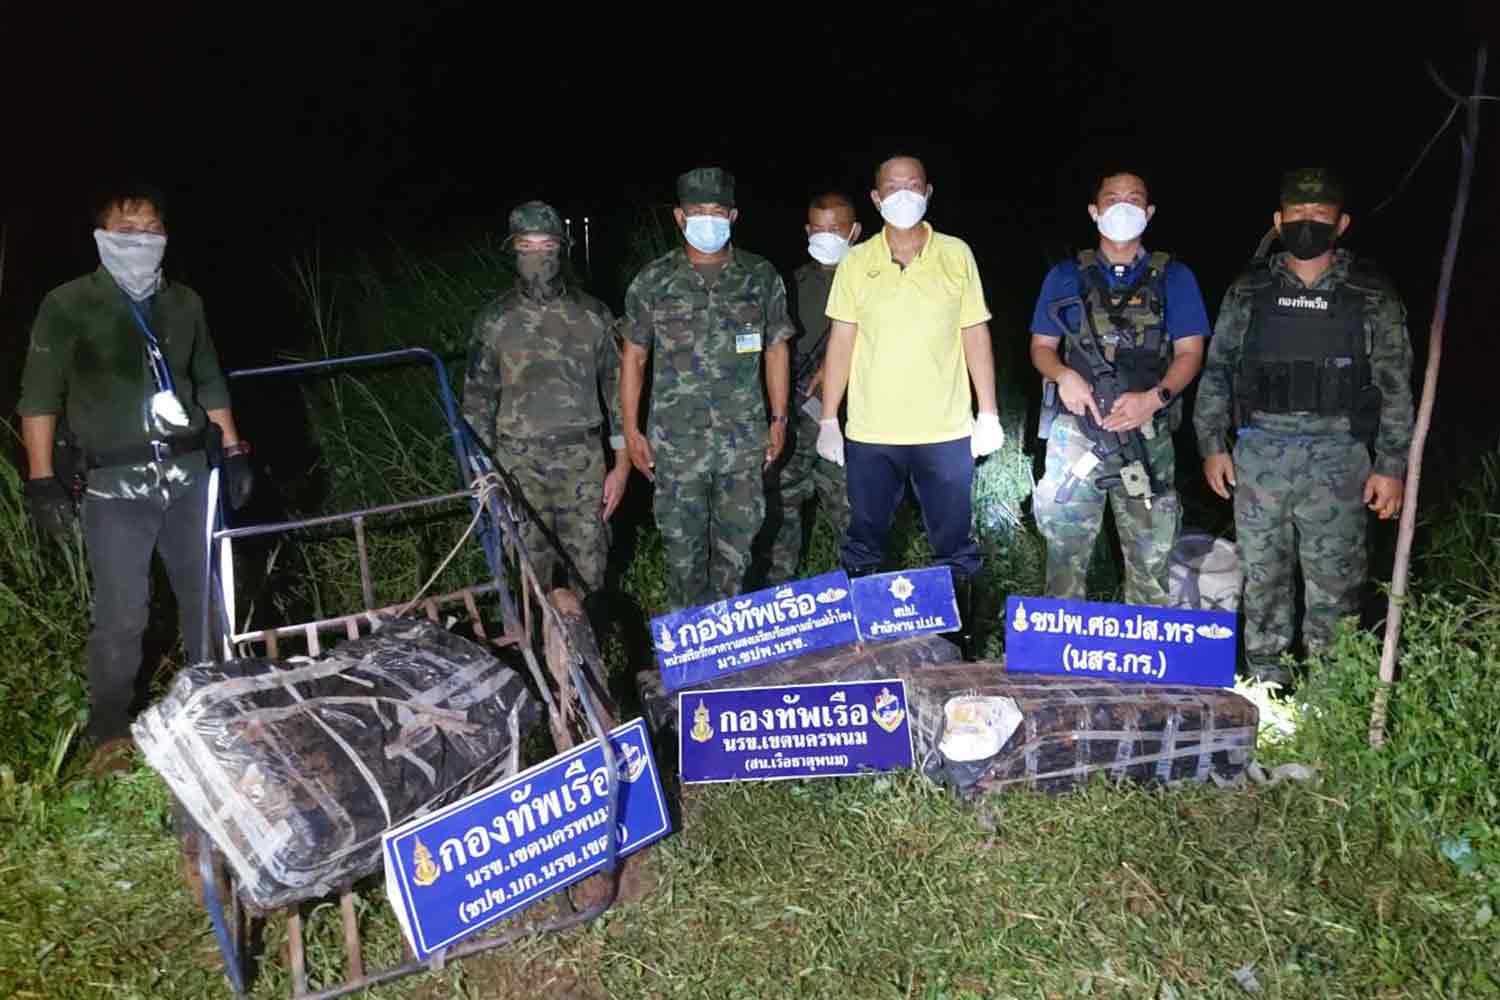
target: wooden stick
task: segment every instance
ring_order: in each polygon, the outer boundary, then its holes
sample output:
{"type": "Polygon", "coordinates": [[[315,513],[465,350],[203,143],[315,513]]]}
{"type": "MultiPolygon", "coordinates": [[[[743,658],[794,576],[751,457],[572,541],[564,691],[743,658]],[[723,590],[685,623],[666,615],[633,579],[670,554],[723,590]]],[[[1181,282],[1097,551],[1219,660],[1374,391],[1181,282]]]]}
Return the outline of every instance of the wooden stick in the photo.
{"type": "Polygon", "coordinates": [[[1487,58],[1487,46],[1480,45],[1476,61],[1475,81],[1469,97],[1461,99],[1467,104],[1467,131],[1461,142],[1459,178],[1441,270],[1430,333],[1428,357],[1411,446],[1395,555],[1379,674],[1380,685],[1375,692],[1368,737],[1372,747],[1384,744],[1389,699],[1394,680],[1402,614],[1407,590],[1423,453],[1434,407],[1447,305],[1459,242],[1472,179],[1475,149],[1479,131],[1479,111],[1487,58]]]}

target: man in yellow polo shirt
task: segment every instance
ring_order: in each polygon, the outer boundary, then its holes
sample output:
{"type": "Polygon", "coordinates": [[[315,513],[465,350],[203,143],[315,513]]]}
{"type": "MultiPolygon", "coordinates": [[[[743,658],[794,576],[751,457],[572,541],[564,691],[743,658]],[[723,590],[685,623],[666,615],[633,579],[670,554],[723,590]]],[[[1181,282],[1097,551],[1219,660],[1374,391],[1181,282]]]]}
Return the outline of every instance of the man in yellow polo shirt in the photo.
{"type": "Polygon", "coordinates": [[[938,232],[922,220],[933,189],[919,159],[897,155],[879,165],[871,197],[886,224],[879,233],[850,251],[837,267],[827,305],[831,326],[824,378],[818,454],[846,467],[851,520],[841,553],[844,568],[854,577],[878,571],[892,519],[909,480],[913,483],[936,561],[951,567],[964,621],[959,639],[969,656],[972,583],[981,563],[972,530],[971,490],[975,460],[1002,446],[987,309],[974,256],[964,241],[938,232]],[[848,387],[847,443],[836,418],[848,387]],[[971,405],[970,380],[978,405],[977,418],[971,405]]]}

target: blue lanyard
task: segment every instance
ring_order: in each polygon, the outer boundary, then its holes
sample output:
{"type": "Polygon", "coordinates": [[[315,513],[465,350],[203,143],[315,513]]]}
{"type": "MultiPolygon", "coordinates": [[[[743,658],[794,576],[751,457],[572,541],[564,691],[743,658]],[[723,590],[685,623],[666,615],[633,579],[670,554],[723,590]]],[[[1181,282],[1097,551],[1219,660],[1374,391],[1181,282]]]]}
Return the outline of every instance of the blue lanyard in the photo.
{"type": "Polygon", "coordinates": [[[127,301],[132,313],[146,340],[147,352],[152,364],[153,375],[159,391],[175,392],[175,386],[170,369],[157,339],[137,302],[127,297],[127,301]]]}

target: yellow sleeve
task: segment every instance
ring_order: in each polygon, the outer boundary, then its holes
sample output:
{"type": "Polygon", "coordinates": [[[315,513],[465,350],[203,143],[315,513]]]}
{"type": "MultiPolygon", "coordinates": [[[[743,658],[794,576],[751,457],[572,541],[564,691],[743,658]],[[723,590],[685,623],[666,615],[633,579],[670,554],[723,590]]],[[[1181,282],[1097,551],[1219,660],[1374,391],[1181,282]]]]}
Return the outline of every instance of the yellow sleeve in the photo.
{"type": "Polygon", "coordinates": [[[837,266],[829,294],[825,312],[829,318],[840,322],[857,323],[856,303],[853,285],[856,269],[850,266],[852,254],[848,254],[837,266]]]}
{"type": "Polygon", "coordinates": [[[987,321],[992,317],[985,302],[981,280],[973,253],[966,244],[960,244],[964,260],[965,275],[959,313],[959,327],[964,329],[987,321]]]}

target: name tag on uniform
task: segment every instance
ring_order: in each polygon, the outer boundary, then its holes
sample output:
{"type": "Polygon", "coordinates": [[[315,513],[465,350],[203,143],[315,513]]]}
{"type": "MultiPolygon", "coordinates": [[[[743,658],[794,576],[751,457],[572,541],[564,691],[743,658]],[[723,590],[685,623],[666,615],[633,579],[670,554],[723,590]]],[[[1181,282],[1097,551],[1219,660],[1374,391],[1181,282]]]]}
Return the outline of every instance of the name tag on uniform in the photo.
{"type": "Polygon", "coordinates": [[[759,331],[752,333],[741,333],[736,335],[736,351],[741,354],[762,352],[762,335],[759,331]]]}

